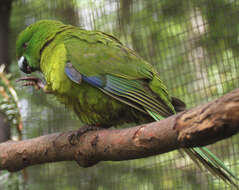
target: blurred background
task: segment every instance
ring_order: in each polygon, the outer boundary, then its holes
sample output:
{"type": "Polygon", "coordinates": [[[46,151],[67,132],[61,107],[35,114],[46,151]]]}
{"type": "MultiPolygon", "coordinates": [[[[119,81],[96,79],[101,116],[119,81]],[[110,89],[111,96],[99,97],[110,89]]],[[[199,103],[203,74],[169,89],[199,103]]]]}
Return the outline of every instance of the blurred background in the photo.
{"type": "MultiPolygon", "coordinates": [[[[42,19],[55,19],[90,30],[100,30],[114,35],[129,47],[137,51],[139,55],[154,65],[160,74],[161,78],[166,84],[171,94],[185,101],[188,108],[202,104],[217,98],[230,91],[239,87],[239,4],[239,0],[128,0],[34,0],[0,0],[0,63],[5,65],[5,73],[0,66],[0,141],[2,142],[10,138],[19,139],[27,139],[50,133],[75,129],[82,125],[73,113],[57,102],[53,96],[45,94],[30,87],[23,88],[14,81],[23,75],[18,69],[15,54],[15,46],[16,38],[20,31],[35,21],[42,19]]],[[[80,189],[89,190],[137,190],[214,189],[232,189],[223,182],[213,177],[205,171],[199,170],[189,159],[184,157],[176,151],[167,154],[129,161],[113,162],[103,162],[86,169],[78,167],[75,162],[64,162],[47,164],[29,167],[23,171],[15,173],[9,173],[5,171],[0,171],[0,189],[19,190],[40,190],[44,189],[61,190],[76,190],[80,189]]],[[[231,138],[209,146],[212,151],[239,177],[239,142],[238,135],[231,138]]]]}

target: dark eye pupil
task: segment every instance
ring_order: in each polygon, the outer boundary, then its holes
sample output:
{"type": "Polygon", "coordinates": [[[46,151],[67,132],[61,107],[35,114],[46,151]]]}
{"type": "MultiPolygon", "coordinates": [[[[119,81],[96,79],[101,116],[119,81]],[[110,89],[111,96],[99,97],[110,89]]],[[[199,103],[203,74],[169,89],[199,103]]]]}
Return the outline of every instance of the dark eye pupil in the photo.
{"type": "Polygon", "coordinates": [[[27,45],[29,44],[25,43],[23,45],[24,48],[27,48],[27,45]]]}

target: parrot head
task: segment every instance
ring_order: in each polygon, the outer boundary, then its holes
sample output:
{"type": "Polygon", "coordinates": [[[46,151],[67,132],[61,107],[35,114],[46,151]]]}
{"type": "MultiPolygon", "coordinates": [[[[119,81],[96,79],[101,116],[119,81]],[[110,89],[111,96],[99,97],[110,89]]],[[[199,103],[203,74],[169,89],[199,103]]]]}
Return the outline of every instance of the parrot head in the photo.
{"type": "Polygon", "coordinates": [[[41,55],[44,49],[48,44],[53,39],[57,32],[61,31],[64,27],[65,25],[58,21],[50,20],[42,20],[28,26],[25,30],[22,31],[18,37],[16,44],[16,54],[18,61],[18,65],[19,67],[23,72],[28,74],[35,71],[40,70],[40,67],[41,55]]]}

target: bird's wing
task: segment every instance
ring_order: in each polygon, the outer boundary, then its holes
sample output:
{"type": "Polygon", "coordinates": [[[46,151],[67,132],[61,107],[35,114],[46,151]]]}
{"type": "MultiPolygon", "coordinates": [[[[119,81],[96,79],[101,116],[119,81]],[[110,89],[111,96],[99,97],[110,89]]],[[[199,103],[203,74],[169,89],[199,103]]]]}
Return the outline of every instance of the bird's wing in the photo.
{"type": "MultiPolygon", "coordinates": [[[[155,73],[151,65],[138,56],[131,50],[123,46],[116,40],[109,38],[98,37],[97,40],[87,39],[81,37],[75,36],[65,42],[68,58],[68,62],[66,63],[65,72],[68,77],[73,81],[77,83],[82,80],[93,86],[98,88],[108,95],[141,111],[145,112],[152,111],[159,114],[164,117],[166,117],[174,113],[173,108],[167,105],[172,103],[170,103],[161,98],[160,94],[155,94],[148,84],[153,80],[155,73]]],[[[163,84],[158,86],[164,94],[164,96],[168,96],[166,88],[163,84]]],[[[158,84],[162,84],[160,80],[158,84]]],[[[165,99],[169,100],[169,98],[165,99]]]]}
{"type": "Polygon", "coordinates": [[[67,50],[68,58],[69,60],[75,68],[77,70],[81,73],[87,76],[103,75],[108,74],[117,76],[128,79],[152,79],[153,75],[152,70],[152,66],[141,58],[133,51],[129,49],[124,46],[118,41],[109,37],[106,35],[99,32],[94,32],[88,31],[85,35],[85,31],[81,31],[81,33],[75,33],[70,36],[64,43],[67,50]]]}

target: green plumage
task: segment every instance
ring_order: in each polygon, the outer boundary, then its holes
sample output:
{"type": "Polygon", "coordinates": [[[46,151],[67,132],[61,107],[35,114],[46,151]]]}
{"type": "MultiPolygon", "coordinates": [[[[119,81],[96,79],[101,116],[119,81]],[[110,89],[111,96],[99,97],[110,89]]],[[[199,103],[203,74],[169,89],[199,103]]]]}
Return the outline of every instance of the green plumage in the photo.
{"type": "MultiPolygon", "coordinates": [[[[81,121],[90,125],[96,125],[106,127],[115,126],[130,122],[139,123],[146,123],[167,117],[182,109],[184,105],[181,101],[169,95],[165,86],[160,79],[158,74],[154,68],[147,62],[140,57],[132,50],[126,47],[114,37],[98,31],[88,31],[69,25],[65,25],[60,22],[56,21],[43,20],[31,25],[20,34],[16,44],[17,50],[17,58],[21,60],[20,67],[25,67],[29,73],[33,71],[38,70],[43,73],[46,81],[45,90],[52,93],[63,103],[73,109],[81,121]]],[[[211,170],[215,174],[224,180],[234,184],[232,178],[236,177],[228,170],[224,166],[216,157],[211,156],[206,148],[185,149],[185,151],[196,163],[200,163],[211,170]]]]}
{"type": "Polygon", "coordinates": [[[46,88],[57,96],[59,100],[68,106],[72,107],[82,121],[87,124],[92,125],[96,124],[105,126],[118,125],[128,122],[144,123],[154,121],[146,112],[138,111],[145,109],[140,105],[135,105],[135,107],[139,107],[138,110],[133,107],[121,102],[116,99],[111,97],[88,83],[83,82],[79,85],[71,81],[66,75],[64,71],[66,62],[70,61],[77,70],[82,74],[86,76],[99,76],[103,77],[109,75],[137,82],[141,89],[150,96],[163,105],[165,112],[163,116],[168,116],[174,113],[174,109],[171,103],[171,99],[168,94],[166,88],[159,78],[156,72],[151,65],[138,56],[135,52],[125,47],[115,38],[101,32],[95,31],[87,31],[58,22],[52,21],[42,21],[30,26],[26,31],[20,34],[17,44],[17,57],[25,56],[30,66],[40,70],[44,75],[47,83],[46,88]],[[27,48],[22,53],[22,44],[28,43],[27,48]],[[38,32],[40,27],[42,32],[38,32]],[[106,110],[111,110],[107,114],[106,110]]]}

